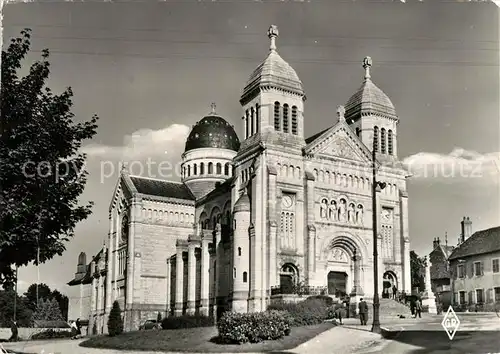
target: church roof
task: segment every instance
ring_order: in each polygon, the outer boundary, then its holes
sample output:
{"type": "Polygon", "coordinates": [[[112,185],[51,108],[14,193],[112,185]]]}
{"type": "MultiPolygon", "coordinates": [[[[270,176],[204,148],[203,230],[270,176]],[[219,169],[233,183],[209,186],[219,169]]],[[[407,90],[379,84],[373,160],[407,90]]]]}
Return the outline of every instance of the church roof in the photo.
{"type": "Polygon", "coordinates": [[[196,149],[203,148],[212,148],[227,149],[235,151],[238,151],[240,146],[240,142],[233,126],[215,112],[215,104],[212,104],[212,112],[208,115],[202,118],[192,129],[185,143],[185,152],[196,149]]]}
{"type": "Polygon", "coordinates": [[[304,94],[303,85],[296,72],[276,51],[275,40],[279,35],[277,27],[273,25],[269,28],[268,35],[271,41],[270,52],[266,58],[251,74],[244,88],[242,96],[242,100],[253,92],[256,88],[266,86],[276,87],[302,95],[304,94]]]}
{"type": "Polygon", "coordinates": [[[250,211],[251,209],[250,200],[246,191],[242,194],[234,206],[234,212],[245,211],[250,211]]]}
{"type": "Polygon", "coordinates": [[[479,231],[476,232],[457,247],[456,247],[448,259],[452,260],[472,256],[494,252],[500,251],[500,226],[488,229],[479,231]]]}
{"type": "Polygon", "coordinates": [[[187,186],[181,183],[140,177],[136,176],[129,176],[132,182],[138,193],[154,196],[179,199],[186,200],[190,200],[194,201],[195,197],[187,186]]]}
{"type": "Polygon", "coordinates": [[[363,62],[363,66],[365,69],[365,77],[363,83],[355,93],[350,97],[345,106],[346,112],[345,117],[348,121],[351,119],[358,119],[363,114],[373,114],[391,118],[397,118],[397,117],[394,105],[386,94],[372,82],[369,70],[372,64],[370,57],[366,57],[363,62]]]}

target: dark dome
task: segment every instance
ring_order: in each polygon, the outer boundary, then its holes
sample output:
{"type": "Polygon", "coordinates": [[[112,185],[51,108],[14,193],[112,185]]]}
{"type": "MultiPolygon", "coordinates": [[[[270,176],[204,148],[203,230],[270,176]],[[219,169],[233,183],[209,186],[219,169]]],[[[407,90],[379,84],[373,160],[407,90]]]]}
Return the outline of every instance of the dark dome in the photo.
{"type": "Polygon", "coordinates": [[[234,129],[226,120],[219,116],[215,115],[206,116],[194,126],[186,141],[185,148],[185,152],[196,149],[203,148],[214,148],[227,149],[235,151],[238,151],[240,146],[240,141],[234,129]]]}

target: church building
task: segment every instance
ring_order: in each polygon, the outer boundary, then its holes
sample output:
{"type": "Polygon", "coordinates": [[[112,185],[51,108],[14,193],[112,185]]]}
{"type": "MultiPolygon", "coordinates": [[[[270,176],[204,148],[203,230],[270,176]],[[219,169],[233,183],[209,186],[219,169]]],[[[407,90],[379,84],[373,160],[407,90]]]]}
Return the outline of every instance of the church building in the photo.
{"type": "Polygon", "coordinates": [[[323,294],[339,299],[349,296],[354,304],[361,297],[372,300],[374,289],[373,272],[372,153],[375,149],[377,180],[387,185],[377,192],[378,255],[380,294],[385,286],[395,286],[401,291],[411,292],[408,214],[407,173],[398,159],[398,117],[391,101],[371,80],[371,58],[363,60],[364,76],[360,72],[361,85],[344,106],[337,106],[336,116],[327,117],[334,125],[310,137],[305,137],[306,97],[303,85],[296,72],[277,52],[278,28],[272,25],[268,32],[270,48],[266,58],[251,74],[243,89],[240,100],[243,123],[240,139],[230,123],[218,114],[215,107],[193,127],[186,141],[181,166],[181,183],[129,175],[124,169],[118,179],[109,210],[109,233],[103,250],[87,265],[80,264],[72,286],[86,281],[90,289],[89,321],[98,333],[106,331],[106,321],[114,301],[118,300],[123,311],[126,330],[135,330],[145,319],[156,319],[158,311],[164,316],[200,313],[220,316],[224,311],[249,312],[264,311],[273,299],[292,300],[300,296],[323,294]]]}

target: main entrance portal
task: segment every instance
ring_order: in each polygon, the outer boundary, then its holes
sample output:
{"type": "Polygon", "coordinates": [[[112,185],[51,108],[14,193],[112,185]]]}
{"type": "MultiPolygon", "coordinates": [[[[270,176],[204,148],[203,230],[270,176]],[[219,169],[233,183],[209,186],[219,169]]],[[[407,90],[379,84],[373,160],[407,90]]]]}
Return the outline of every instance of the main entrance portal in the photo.
{"type": "Polygon", "coordinates": [[[339,298],[344,297],[347,293],[347,273],[341,272],[330,271],[328,274],[328,294],[339,298]]]}

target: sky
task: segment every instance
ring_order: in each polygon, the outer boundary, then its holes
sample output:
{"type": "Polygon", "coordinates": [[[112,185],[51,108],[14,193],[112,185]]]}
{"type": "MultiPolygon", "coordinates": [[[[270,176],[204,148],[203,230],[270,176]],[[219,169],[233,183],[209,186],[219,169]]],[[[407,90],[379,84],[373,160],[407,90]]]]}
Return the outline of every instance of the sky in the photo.
{"type": "MultiPolygon", "coordinates": [[[[449,244],[456,244],[463,216],[470,216],[474,231],[499,225],[500,206],[499,189],[499,100],[498,9],[493,3],[438,1],[272,1],[185,1],[129,3],[55,3],[9,4],[4,10],[4,45],[26,27],[33,29],[32,52],[23,71],[46,48],[50,49],[51,75],[48,85],[57,93],[71,85],[74,92],[74,112],[76,121],[88,120],[94,114],[100,116],[98,134],[82,148],[88,155],[86,169],[90,175],[81,202],[94,201],[93,214],[77,226],[75,238],[67,244],[67,252],[39,267],[39,280],[73,296],[66,283],[75,275],[78,254],[83,251],[90,257],[98,252],[108,232],[108,212],[110,200],[119,172],[119,161],[165,161],[177,167],[190,127],[209,112],[211,102],[217,103],[217,112],[233,124],[241,139],[242,129],[239,96],[251,72],[267,55],[269,43],[266,33],[270,24],[277,25],[280,33],[277,44],[279,54],[294,67],[303,82],[308,99],[305,104],[305,134],[309,136],[336,123],[336,106],[345,103],[361,84],[364,73],[361,64],[365,56],[372,56],[371,80],[391,98],[400,119],[398,130],[398,154],[413,174],[408,186],[411,248],[421,255],[430,252],[433,238],[448,234],[449,244]]],[[[19,292],[38,280],[37,270],[31,266],[19,269],[19,292]]],[[[149,170],[128,164],[133,174],[174,179],[154,165],[149,170]]]]}

